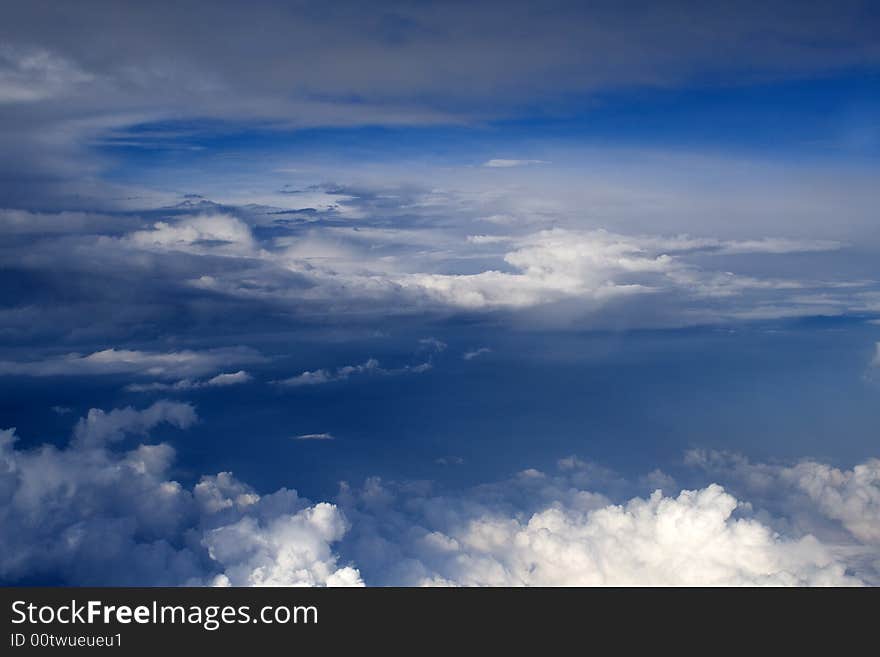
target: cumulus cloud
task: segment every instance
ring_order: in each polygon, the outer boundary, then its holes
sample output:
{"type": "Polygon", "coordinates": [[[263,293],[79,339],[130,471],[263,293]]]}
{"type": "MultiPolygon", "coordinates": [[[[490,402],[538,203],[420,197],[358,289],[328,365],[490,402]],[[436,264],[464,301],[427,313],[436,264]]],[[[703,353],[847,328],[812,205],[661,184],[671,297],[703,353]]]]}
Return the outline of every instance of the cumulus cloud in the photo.
{"type": "Polygon", "coordinates": [[[117,445],[129,434],[144,436],[161,421],[184,428],[196,420],[190,405],[161,401],[141,411],[129,408],[106,411],[94,409],[78,424],[72,441],[63,449],[48,444],[32,449],[17,449],[14,429],[0,431],[0,582],[41,579],[69,584],[166,585],[361,585],[358,570],[340,562],[332,547],[346,531],[347,523],[336,506],[325,502],[314,505],[286,488],[264,496],[226,472],[203,477],[190,489],[170,477],[176,455],[171,445],[146,443],[118,450],[117,445]]]}
{"type": "MultiPolygon", "coordinates": [[[[561,458],[555,471],[525,470],[508,480],[443,494],[426,482],[385,482],[373,477],[356,489],[344,484],[336,500],[312,503],[286,488],[263,496],[228,472],[204,476],[190,488],[171,478],[175,454],[170,444],[149,442],[149,433],[163,422],[184,429],[197,420],[193,406],[163,400],[144,409],[91,410],[77,425],[69,445],[19,449],[13,428],[0,432],[0,581],[11,583],[27,578],[78,584],[205,585],[360,585],[364,583],[410,585],[848,585],[877,582],[879,561],[880,462],[872,460],[846,471],[809,460],[789,465],[755,464],[740,456],[711,452],[691,452],[686,459],[695,472],[730,482],[730,489],[711,482],[681,490],[669,475],[655,470],[634,483],[578,457],[561,458]],[[634,490],[663,487],[648,494],[633,494],[634,490]],[[126,445],[131,436],[141,437],[141,444],[126,445]]],[[[330,434],[304,434],[303,440],[328,440],[330,434]]]]}
{"type": "Polygon", "coordinates": [[[880,459],[870,459],[847,470],[810,460],[805,460],[792,465],[753,463],[741,455],[720,451],[691,450],[686,455],[686,463],[724,480],[732,487],[783,516],[796,525],[810,527],[812,531],[834,536],[841,530],[860,543],[880,548],[880,459]]]}
{"type": "Polygon", "coordinates": [[[250,514],[234,523],[212,529],[206,533],[203,542],[211,558],[223,568],[223,572],[214,579],[214,585],[231,586],[358,586],[362,584],[358,570],[349,566],[340,568],[330,546],[343,536],[347,528],[345,520],[333,504],[319,503],[293,514],[271,515],[266,519],[260,514],[250,514]]]}
{"type": "Polygon", "coordinates": [[[450,535],[433,532],[422,537],[426,548],[433,548],[440,556],[437,572],[423,583],[453,583],[469,585],[541,585],[546,586],[591,585],[803,585],[856,583],[814,538],[788,542],[757,521],[731,518],[739,502],[716,485],[695,491],[684,491],[676,497],[664,497],[659,491],[647,499],[635,499],[622,506],[609,506],[586,512],[567,508],[550,508],[524,519],[489,517],[472,519],[450,535]]]}
{"type": "MultiPolygon", "coordinates": [[[[230,364],[263,361],[261,355],[252,349],[244,347],[232,347],[198,351],[186,350],[171,352],[156,352],[111,348],[85,355],[75,353],[33,361],[0,361],[0,375],[49,376],[131,374],[167,379],[208,374],[230,364]]],[[[241,373],[235,373],[236,378],[241,373]]]]}
{"type": "Polygon", "coordinates": [[[681,236],[621,235],[602,230],[583,231],[555,228],[519,236],[469,236],[468,242],[480,245],[507,244],[502,260],[514,271],[490,270],[469,274],[412,273],[389,276],[398,286],[450,305],[467,309],[524,308],[569,299],[598,304],[626,295],[676,291],[694,297],[720,297],[741,295],[746,290],[796,290],[830,285],[823,282],[761,278],[701,268],[687,259],[689,254],[731,254],[758,253],[777,254],[839,249],[838,242],[773,239],[742,241],[728,241],[681,236]]]}
{"type": "Polygon", "coordinates": [[[503,260],[517,272],[492,270],[473,274],[414,274],[400,279],[399,283],[405,287],[417,288],[430,296],[455,306],[470,308],[503,307],[526,307],[570,297],[597,301],[620,295],[651,291],[651,285],[641,276],[664,273],[679,267],[674,258],[664,253],[647,251],[638,241],[603,232],[575,233],[560,228],[532,234],[515,240],[513,249],[504,254],[503,260]]]}
{"type": "MultiPolygon", "coordinates": [[[[339,497],[353,526],[344,548],[356,556],[367,580],[424,585],[851,585],[874,581],[878,565],[864,562],[865,552],[878,556],[870,535],[854,534],[852,544],[821,540],[804,528],[779,530],[768,515],[714,483],[691,490],[632,497],[616,504],[596,489],[608,491],[621,483],[612,473],[575,458],[561,459],[557,474],[528,469],[510,481],[454,495],[439,495],[426,488],[370,480],[359,491],[344,487],[339,497]]],[[[675,486],[671,477],[655,470],[637,485],[675,486]]],[[[835,497],[822,494],[813,501],[835,497]]]]}

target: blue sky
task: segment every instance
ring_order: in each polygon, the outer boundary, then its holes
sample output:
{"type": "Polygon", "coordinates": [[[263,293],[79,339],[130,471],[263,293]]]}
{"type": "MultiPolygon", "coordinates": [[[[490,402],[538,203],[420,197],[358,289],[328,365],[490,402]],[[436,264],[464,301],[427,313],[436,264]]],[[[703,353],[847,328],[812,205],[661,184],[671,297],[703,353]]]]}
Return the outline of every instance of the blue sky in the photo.
{"type": "Polygon", "coordinates": [[[360,4],[170,3],[150,11],[86,1],[75,6],[10,2],[0,12],[0,549],[0,582],[92,584],[875,584],[880,582],[880,463],[877,452],[880,303],[876,187],[880,149],[880,50],[876,10],[868,3],[682,3],[677,9],[649,3],[400,3],[360,4]]]}

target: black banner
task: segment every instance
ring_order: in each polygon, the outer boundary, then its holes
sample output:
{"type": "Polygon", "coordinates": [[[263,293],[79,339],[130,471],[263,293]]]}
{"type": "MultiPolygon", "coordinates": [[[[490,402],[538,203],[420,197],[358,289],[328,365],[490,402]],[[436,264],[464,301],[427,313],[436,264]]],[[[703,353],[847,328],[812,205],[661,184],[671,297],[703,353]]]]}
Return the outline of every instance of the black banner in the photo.
{"type": "Polygon", "coordinates": [[[333,654],[345,648],[370,647],[417,653],[440,648],[459,651],[507,649],[588,653],[636,649],[687,648],[763,650],[772,645],[789,651],[795,644],[838,650],[863,640],[869,645],[879,599],[876,590],[634,589],[346,589],[60,588],[2,588],[4,632],[0,654],[70,650],[124,655],[193,650],[232,654],[280,649],[287,653],[319,652],[333,654]]]}

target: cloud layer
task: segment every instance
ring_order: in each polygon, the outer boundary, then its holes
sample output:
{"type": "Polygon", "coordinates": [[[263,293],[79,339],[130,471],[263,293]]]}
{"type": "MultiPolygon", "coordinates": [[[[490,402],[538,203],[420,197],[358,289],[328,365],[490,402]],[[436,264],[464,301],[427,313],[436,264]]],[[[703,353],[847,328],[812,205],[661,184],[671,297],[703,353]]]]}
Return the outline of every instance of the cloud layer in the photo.
{"type": "MultiPolygon", "coordinates": [[[[689,452],[686,461],[692,473],[711,472],[711,477],[728,481],[740,498],[715,482],[682,491],[669,476],[656,471],[638,482],[628,482],[608,470],[573,457],[560,460],[556,473],[527,470],[509,480],[453,493],[438,493],[427,482],[385,483],[373,478],[357,489],[344,485],[336,501],[312,503],[286,488],[263,496],[228,472],[203,476],[189,489],[171,478],[175,452],[168,444],[149,441],[149,433],[164,422],[183,429],[197,420],[193,407],[162,400],[145,409],[92,410],[76,426],[72,441],[64,448],[47,445],[32,450],[17,450],[15,430],[0,431],[0,555],[0,580],[6,582],[47,580],[73,584],[214,585],[450,585],[849,585],[877,582],[880,559],[880,465],[872,460],[847,471],[808,461],[785,466],[754,464],[734,454],[689,452]],[[127,447],[129,436],[140,436],[145,442],[127,447]],[[653,490],[650,494],[631,496],[635,489],[653,490]]],[[[325,440],[326,433],[299,437],[325,440]]]]}

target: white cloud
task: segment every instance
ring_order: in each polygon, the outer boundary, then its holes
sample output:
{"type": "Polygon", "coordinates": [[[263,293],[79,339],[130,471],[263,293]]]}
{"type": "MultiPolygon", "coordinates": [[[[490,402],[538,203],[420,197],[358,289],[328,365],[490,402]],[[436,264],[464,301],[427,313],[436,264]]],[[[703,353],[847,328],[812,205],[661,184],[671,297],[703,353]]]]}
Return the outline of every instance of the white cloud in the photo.
{"type": "Polygon", "coordinates": [[[238,363],[257,362],[264,360],[256,351],[245,347],[233,347],[198,351],[186,350],[171,352],[156,352],[111,348],[85,355],[76,353],[35,361],[0,361],[0,375],[48,376],[134,374],[166,379],[210,374],[225,366],[238,363]]]}
{"type": "Polygon", "coordinates": [[[484,354],[491,353],[491,349],[487,347],[481,347],[476,349],[465,352],[462,357],[465,360],[471,360],[480,356],[484,354]]]}
{"type": "Polygon", "coordinates": [[[264,496],[227,473],[204,477],[190,490],[170,477],[175,454],[168,444],[141,444],[129,450],[111,449],[125,433],[145,434],[163,420],[184,429],[196,419],[190,405],[163,401],[141,411],[129,408],[104,412],[93,408],[77,427],[74,440],[63,449],[48,444],[31,450],[17,449],[14,429],[0,431],[0,582],[14,582],[24,577],[45,577],[68,584],[135,585],[361,585],[360,573],[352,566],[341,564],[332,547],[346,531],[347,523],[336,506],[325,502],[314,505],[286,488],[264,496]]]}
{"type": "Polygon", "coordinates": [[[74,444],[99,446],[111,442],[118,442],[127,434],[145,435],[157,425],[164,422],[185,430],[197,420],[194,408],[190,404],[165,401],[157,402],[145,409],[138,411],[131,406],[106,412],[100,409],[91,409],[86,416],[78,421],[74,431],[74,444]]]}
{"type": "Polygon", "coordinates": [[[813,538],[786,541],[758,521],[732,518],[739,502],[716,485],[695,491],[684,491],[676,497],[665,497],[658,492],[647,499],[634,499],[622,506],[608,506],[587,512],[564,507],[549,508],[522,520],[506,517],[476,517],[450,535],[436,533],[426,536],[442,539],[435,575],[422,583],[453,583],[469,585],[537,585],[541,586],[600,585],[696,586],[717,585],[804,585],[857,583],[844,575],[844,566],[813,538]]]}
{"type": "Polygon", "coordinates": [[[543,160],[533,159],[490,159],[483,164],[482,167],[493,168],[507,168],[525,166],[539,164],[546,164],[547,162],[543,160]]]}
{"type": "MultiPolygon", "coordinates": [[[[339,498],[354,527],[344,543],[370,582],[418,585],[697,585],[854,585],[877,579],[876,564],[865,567],[866,549],[878,553],[857,535],[849,545],[824,540],[784,522],[786,532],[777,528],[778,520],[756,510],[749,501],[738,499],[715,483],[667,495],[658,490],[647,497],[632,497],[617,505],[595,489],[613,490],[616,486],[614,474],[575,458],[561,459],[559,474],[548,474],[531,469],[500,485],[478,487],[459,496],[440,496],[426,490],[369,480],[359,492],[344,488],[339,498]]],[[[641,484],[675,486],[672,478],[655,470],[641,484]]]]}
{"type": "Polygon", "coordinates": [[[811,460],[805,460],[793,465],[781,465],[753,463],[741,455],[714,451],[692,450],[685,455],[687,464],[703,469],[713,476],[726,479],[730,485],[764,505],[776,509],[794,522],[809,526],[812,531],[819,531],[834,535],[836,530],[842,529],[859,543],[880,547],[880,459],[870,459],[847,471],[811,460]]]}
{"type": "Polygon", "coordinates": [[[248,373],[242,370],[232,373],[221,373],[209,379],[205,382],[205,385],[210,386],[220,387],[249,382],[252,378],[248,373]]]}
{"type": "MultiPolygon", "coordinates": [[[[470,224],[452,225],[437,221],[450,212],[476,217],[473,200],[463,191],[400,189],[391,193],[363,190],[347,196],[344,204],[360,217],[358,226],[326,226],[320,223],[260,242],[243,220],[226,214],[197,215],[156,224],[152,229],[130,233],[123,241],[130,246],[151,251],[183,251],[196,256],[226,255],[247,257],[238,267],[201,269],[180,283],[199,289],[245,299],[290,303],[300,308],[308,304],[330,304],[337,310],[351,307],[415,312],[425,308],[488,311],[500,309],[526,310],[546,304],[566,305],[576,316],[597,315],[600,309],[634,295],[659,294],[674,297],[678,312],[669,306],[670,321],[701,322],[723,319],[821,314],[831,307],[836,315],[853,306],[853,294],[841,292],[841,281],[770,278],[712,268],[712,256],[731,258],[748,254],[779,255],[839,250],[846,244],[832,240],[777,237],[730,239],[687,235],[626,234],[597,229],[582,229],[583,221],[563,220],[562,209],[547,200],[522,208],[515,223],[559,226],[524,234],[513,227],[514,234],[467,235],[470,224]],[[377,212],[397,214],[425,212],[424,226],[398,228],[370,224],[377,212]],[[812,308],[791,298],[791,292],[814,295],[832,291],[829,304],[812,308]]],[[[849,285],[871,285],[870,281],[850,281],[849,285]]]]}
{"type": "Polygon", "coordinates": [[[399,284],[410,289],[417,289],[445,303],[466,308],[527,307],[571,297],[600,301],[614,296],[651,291],[651,286],[640,281],[646,276],[662,274],[682,267],[671,256],[658,252],[652,253],[636,240],[599,231],[577,233],[553,228],[516,239],[513,249],[504,255],[504,261],[517,270],[513,273],[493,270],[472,274],[412,274],[398,279],[399,284]]]}
{"type": "Polygon", "coordinates": [[[126,239],[134,246],[145,249],[184,251],[203,254],[212,254],[232,256],[257,256],[258,250],[250,229],[246,223],[235,217],[223,214],[207,214],[189,217],[173,222],[162,221],[155,223],[152,229],[133,232],[126,239]]]}
{"type": "Polygon", "coordinates": [[[333,504],[319,503],[293,514],[287,513],[266,517],[262,514],[249,514],[237,521],[208,531],[202,541],[210,556],[224,571],[213,580],[214,585],[233,586],[357,586],[362,584],[358,571],[351,567],[338,567],[337,560],[331,549],[331,544],[339,540],[347,531],[346,521],[333,504]]]}
{"type": "Polygon", "coordinates": [[[311,441],[316,440],[320,441],[331,440],[335,440],[335,438],[332,434],[328,433],[311,433],[309,434],[302,434],[294,437],[294,440],[307,441],[311,441]]]}
{"type": "MultiPolygon", "coordinates": [[[[311,503],[286,488],[263,496],[228,472],[203,477],[191,489],[170,478],[175,452],[169,445],[148,443],[120,449],[120,441],[127,435],[145,436],[162,421],[184,429],[197,419],[190,405],[163,401],[145,409],[92,410],[78,425],[69,446],[16,449],[15,430],[0,431],[0,582],[14,582],[23,577],[44,577],[73,584],[358,585],[365,581],[376,584],[485,585],[841,585],[877,582],[880,559],[880,461],[872,460],[846,471],[808,460],[789,466],[753,464],[741,457],[710,452],[691,452],[688,463],[740,488],[735,494],[712,482],[677,493],[672,478],[656,470],[634,485],[605,469],[572,456],[559,461],[556,473],[527,469],[508,481],[484,485],[453,495],[439,495],[425,482],[387,484],[371,478],[358,490],[343,486],[336,503],[311,503]],[[669,487],[645,497],[624,492],[636,485],[669,487]]],[[[326,434],[313,434],[303,439],[325,439],[326,434]]]]}
{"type": "Polygon", "coordinates": [[[311,371],[305,371],[292,377],[274,382],[279,385],[294,387],[317,385],[346,380],[355,375],[372,374],[391,376],[412,373],[421,373],[429,370],[433,367],[430,361],[414,365],[407,365],[397,368],[390,369],[382,368],[378,360],[371,358],[361,364],[343,366],[332,370],[323,368],[311,371]]]}
{"type": "Polygon", "coordinates": [[[182,379],[174,383],[155,382],[143,384],[128,384],[125,389],[132,392],[141,392],[162,391],[175,392],[216,387],[226,387],[250,382],[254,378],[243,369],[233,373],[222,373],[205,380],[182,379]]]}
{"type": "Polygon", "coordinates": [[[512,241],[512,237],[501,235],[487,235],[482,234],[478,235],[468,235],[466,238],[468,243],[479,245],[500,244],[512,241]]]}
{"type": "Polygon", "coordinates": [[[312,371],[305,371],[295,376],[283,380],[277,381],[278,384],[288,386],[298,386],[317,385],[347,379],[353,375],[380,371],[379,362],[378,360],[370,358],[362,364],[344,366],[340,367],[335,370],[321,369],[312,371]]]}

